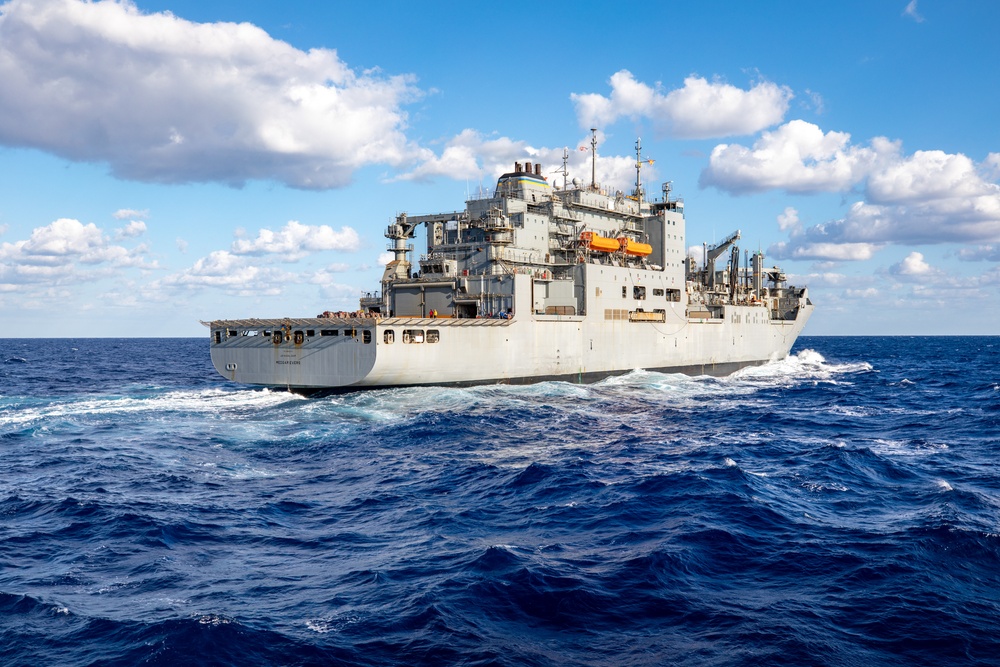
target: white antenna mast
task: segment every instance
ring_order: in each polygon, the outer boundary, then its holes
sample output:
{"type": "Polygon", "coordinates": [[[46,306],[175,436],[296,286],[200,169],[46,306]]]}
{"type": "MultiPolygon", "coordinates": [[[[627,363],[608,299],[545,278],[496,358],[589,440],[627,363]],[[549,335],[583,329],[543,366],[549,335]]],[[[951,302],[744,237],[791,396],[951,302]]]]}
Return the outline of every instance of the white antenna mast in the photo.
{"type": "Polygon", "coordinates": [[[592,158],[592,176],[591,189],[596,191],[596,156],[597,140],[596,136],[597,128],[591,128],[592,136],[591,146],[592,158]]]}
{"type": "Polygon", "coordinates": [[[564,146],[563,159],[563,164],[562,173],[564,177],[563,190],[566,190],[568,185],[568,161],[569,155],[568,148],[564,146]]]}

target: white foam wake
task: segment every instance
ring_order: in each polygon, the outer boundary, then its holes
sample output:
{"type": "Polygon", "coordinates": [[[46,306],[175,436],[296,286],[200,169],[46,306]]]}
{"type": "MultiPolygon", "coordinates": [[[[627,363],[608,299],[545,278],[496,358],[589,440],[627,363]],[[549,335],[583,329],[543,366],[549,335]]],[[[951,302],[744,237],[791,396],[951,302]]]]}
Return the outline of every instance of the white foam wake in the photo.
{"type": "Polygon", "coordinates": [[[735,380],[793,381],[810,380],[820,380],[833,381],[840,376],[869,372],[874,368],[867,362],[830,363],[819,353],[810,349],[805,349],[782,360],[772,362],[759,366],[744,368],[730,376],[735,380]]]}
{"type": "Polygon", "coordinates": [[[298,395],[265,389],[255,390],[227,391],[216,389],[174,391],[147,397],[115,396],[86,398],[82,400],[69,398],[36,403],[13,402],[0,408],[0,427],[27,426],[37,422],[106,415],[134,415],[146,413],[168,413],[214,414],[248,410],[258,410],[304,399],[298,395]]]}

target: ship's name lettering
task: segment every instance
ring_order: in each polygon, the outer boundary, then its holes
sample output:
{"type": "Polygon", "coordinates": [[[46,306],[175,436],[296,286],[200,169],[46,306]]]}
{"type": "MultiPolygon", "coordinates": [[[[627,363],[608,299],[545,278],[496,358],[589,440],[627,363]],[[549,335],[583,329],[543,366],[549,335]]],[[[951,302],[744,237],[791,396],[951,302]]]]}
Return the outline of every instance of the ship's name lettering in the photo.
{"type": "Polygon", "coordinates": [[[300,365],[302,361],[296,360],[276,360],[276,364],[285,364],[300,365]]]}

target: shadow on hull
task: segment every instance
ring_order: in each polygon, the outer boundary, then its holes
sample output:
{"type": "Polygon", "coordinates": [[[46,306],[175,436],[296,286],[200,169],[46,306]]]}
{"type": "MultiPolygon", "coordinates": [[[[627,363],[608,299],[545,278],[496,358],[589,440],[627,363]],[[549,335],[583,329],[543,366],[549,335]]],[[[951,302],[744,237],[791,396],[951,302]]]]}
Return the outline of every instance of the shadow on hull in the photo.
{"type": "MultiPolygon", "coordinates": [[[[592,384],[611,377],[621,376],[633,372],[634,369],[585,373],[488,379],[483,380],[419,384],[380,385],[376,386],[356,385],[337,387],[312,388],[304,387],[271,387],[277,390],[286,390],[296,394],[311,398],[320,398],[340,395],[353,392],[426,386],[453,387],[465,387],[495,385],[527,385],[551,381],[566,382],[574,384],[592,384]]],[[[736,362],[642,369],[653,372],[682,374],[692,376],[725,377],[743,368],[763,365],[770,362],[764,360],[736,362]]]]}

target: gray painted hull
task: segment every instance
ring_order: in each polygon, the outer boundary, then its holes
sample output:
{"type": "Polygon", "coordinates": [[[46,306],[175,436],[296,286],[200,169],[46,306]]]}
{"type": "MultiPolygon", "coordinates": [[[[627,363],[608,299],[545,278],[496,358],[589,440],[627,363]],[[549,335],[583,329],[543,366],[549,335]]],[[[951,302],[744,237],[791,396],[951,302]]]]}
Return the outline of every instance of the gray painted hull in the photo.
{"type": "MultiPolygon", "coordinates": [[[[420,385],[460,385],[534,382],[552,379],[586,383],[637,369],[719,375],[786,357],[813,310],[806,288],[785,287],[785,276],[778,267],[765,268],[761,251],[740,261],[738,231],[705,252],[700,270],[688,251],[683,201],[669,198],[669,184],[664,184],[662,201],[647,202],[638,176],[632,197],[592,185],[555,188],[541,174],[540,165],[516,163],[514,171],[500,176],[494,195],[468,200],[464,211],[411,217],[402,212],[385,232],[395,259],[386,264],[381,292],[363,296],[357,316],[275,320],[222,320],[211,322],[211,357],[220,374],[235,382],[305,391],[420,385]],[[427,248],[415,273],[409,243],[418,224],[426,227],[427,248]],[[729,261],[721,262],[730,245],[729,261]]],[[[642,165],[637,141],[637,171],[642,165]]]]}
{"type": "Polygon", "coordinates": [[[211,342],[211,358],[218,372],[234,382],[304,391],[423,385],[519,384],[551,380],[585,383],[639,369],[700,375],[725,375],[740,368],[785,358],[811,313],[812,305],[803,306],[795,320],[770,321],[761,307],[728,306],[725,319],[689,319],[682,308],[665,322],[608,321],[595,318],[526,315],[508,320],[404,318],[346,320],[328,319],[288,320],[291,336],[276,343],[267,322],[255,329],[237,321],[212,323],[215,331],[226,333],[211,342]],[[321,333],[336,330],[336,337],[321,333]]]}

